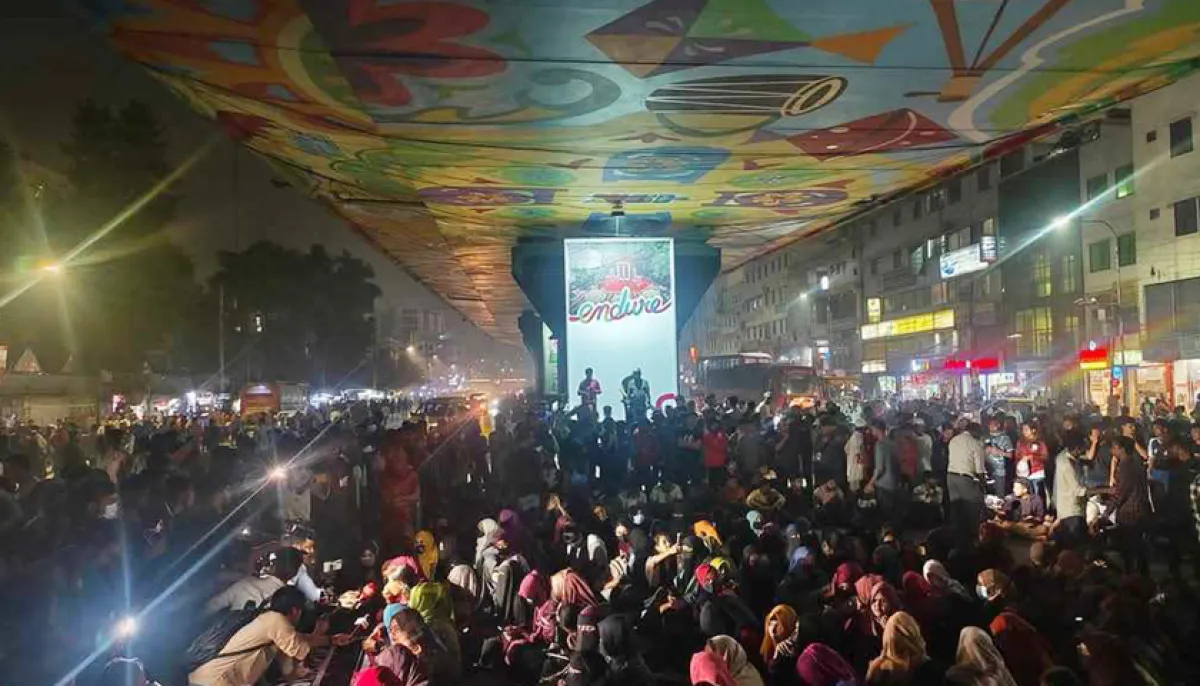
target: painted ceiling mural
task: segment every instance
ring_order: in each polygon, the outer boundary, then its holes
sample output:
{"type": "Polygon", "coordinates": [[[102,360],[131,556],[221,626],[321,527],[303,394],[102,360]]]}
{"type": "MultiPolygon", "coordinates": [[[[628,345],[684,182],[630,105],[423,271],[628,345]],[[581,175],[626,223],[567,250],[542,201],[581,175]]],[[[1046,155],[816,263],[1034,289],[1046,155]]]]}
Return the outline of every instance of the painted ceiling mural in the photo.
{"type": "Polygon", "coordinates": [[[119,52],[138,62],[236,139],[272,162],[478,325],[503,339],[516,340],[516,318],[526,302],[510,276],[509,250],[519,235],[561,235],[610,223],[613,206],[623,207],[628,221],[677,235],[696,235],[723,249],[727,267],[829,225],[874,198],[881,198],[1006,149],[1025,137],[1157,87],[1200,67],[1200,1],[1182,0],[463,0],[448,3],[387,0],[108,0],[88,3],[119,52]]]}

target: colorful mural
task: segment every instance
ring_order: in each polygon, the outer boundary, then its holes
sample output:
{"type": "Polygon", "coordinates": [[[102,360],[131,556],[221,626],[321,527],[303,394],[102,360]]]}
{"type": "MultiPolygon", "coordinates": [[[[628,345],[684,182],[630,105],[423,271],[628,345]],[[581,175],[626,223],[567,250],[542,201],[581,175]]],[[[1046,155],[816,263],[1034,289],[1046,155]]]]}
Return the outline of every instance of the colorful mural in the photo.
{"type": "Polygon", "coordinates": [[[1025,0],[1016,3],[963,0],[611,0],[606,3],[364,0],[125,0],[88,4],[120,53],[143,65],[196,109],[334,208],[371,241],[487,331],[513,341],[523,297],[510,277],[509,250],[521,235],[574,234],[604,221],[605,205],[628,207],[648,231],[699,235],[723,249],[727,267],[827,226],[870,199],[883,197],[1007,149],[1019,141],[1186,75],[1200,65],[1200,3],[1195,0],[1025,0]]]}

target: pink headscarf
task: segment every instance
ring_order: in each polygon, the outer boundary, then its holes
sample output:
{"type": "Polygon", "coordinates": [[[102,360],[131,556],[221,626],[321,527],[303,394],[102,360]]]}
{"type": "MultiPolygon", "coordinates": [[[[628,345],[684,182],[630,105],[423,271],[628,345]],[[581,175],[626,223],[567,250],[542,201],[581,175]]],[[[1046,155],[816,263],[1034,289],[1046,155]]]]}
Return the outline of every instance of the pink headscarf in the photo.
{"type": "Polygon", "coordinates": [[[708,684],[712,686],[737,686],[737,682],[732,675],[726,662],[719,656],[706,650],[694,654],[691,660],[689,673],[691,684],[695,686],[701,684],[708,684]]]}
{"type": "Polygon", "coordinates": [[[854,670],[840,655],[827,645],[816,643],[808,646],[798,658],[796,668],[801,681],[808,686],[856,686],[857,682],[854,670]]]}

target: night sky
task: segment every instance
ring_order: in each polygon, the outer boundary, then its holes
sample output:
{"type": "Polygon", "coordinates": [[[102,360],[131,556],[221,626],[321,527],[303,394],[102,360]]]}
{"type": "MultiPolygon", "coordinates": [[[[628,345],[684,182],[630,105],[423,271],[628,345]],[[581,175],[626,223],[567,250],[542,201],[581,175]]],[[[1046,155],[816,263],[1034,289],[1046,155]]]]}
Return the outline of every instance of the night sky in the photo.
{"type": "MultiPolygon", "coordinates": [[[[76,103],[88,96],[101,103],[118,105],[132,98],[149,103],[162,119],[173,163],[201,145],[216,129],[138,67],[122,59],[97,32],[55,0],[0,0],[0,128],[21,153],[52,169],[62,170],[65,164],[61,150],[76,103]]],[[[322,242],[332,253],[345,249],[373,265],[385,303],[421,307],[439,307],[441,300],[405,274],[399,267],[364,243],[338,217],[297,190],[273,186],[271,169],[253,154],[224,139],[189,174],[179,188],[183,199],[170,236],[194,257],[200,279],[214,270],[216,250],[243,248],[263,238],[301,249],[322,242]]],[[[475,347],[491,340],[453,314],[447,314],[447,326],[456,328],[475,347]]]]}

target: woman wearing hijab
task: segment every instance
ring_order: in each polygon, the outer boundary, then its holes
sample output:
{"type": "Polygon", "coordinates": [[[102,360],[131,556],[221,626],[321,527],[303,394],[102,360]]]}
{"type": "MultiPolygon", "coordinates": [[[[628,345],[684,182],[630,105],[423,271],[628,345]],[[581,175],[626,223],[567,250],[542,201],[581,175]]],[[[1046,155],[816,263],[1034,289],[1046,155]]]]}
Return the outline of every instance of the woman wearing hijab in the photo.
{"type": "Polygon", "coordinates": [[[757,635],[757,620],[754,614],[726,584],[726,580],[714,565],[706,563],[699,566],[696,571],[696,580],[698,588],[693,605],[697,611],[698,623],[703,634],[709,638],[721,635],[731,635],[737,637],[739,641],[756,646],[761,639],[757,635]]]}
{"type": "Polygon", "coordinates": [[[715,654],[705,649],[693,655],[690,663],[689,670],[690,683],[694,686],[738,686],[725,661],[715,654]]]}
{"type": "Polygon", "coordinates": [[[801,686],[858,686],[858,681],[852,666],[828,645],[816,643],[806,647],[796,662],[796,670],[801,686]]]}
{"type": "Polygon", "coordinates": [[[356,674],[353,686],[428,686],[429,682],[427,678],[416,659],[412,658],[409,662],[412,668],[402,676],[387,668],[375,666],[365,669],[356,674]]]}
{"type": "Polygon", "coordinates": [[[412,673],[416,668],[412,663],[414,658],[429,677],[428,682],[430,686],[450,686],[457,683],[461,676],[461,659],[449,652],[426,626],[419,613],[411,609],[404,609],[391,618],[387,628],[391,644],[373,659],[373,665],[389,669],[398,675],[412,673]]]}
{"type": "Polygon", "coordinates": [[[913,571],[908,571],[902,576],[901,597],[906,609],[919,623],[926,631],[935,626],[940,619],[941,607],[939,600],[930,584],[919,574],[913,571]]]}
{"type": "Polygon", "coordinates": [[[650,686],[654,681],[653,676],[633,644],[631,627],[627,618],[621,615],[615,615],[604,618],[598,625],[599,643],[599,651],[608,666],[609,683],[625,686],[650,686]]]}
{"type": "Polygon", "coordinates": [[[510,547],[520,554],[528,556],[534,554],[533,538],[516,511],[511,509],[504,509],[499,514],[498,519],[500,527],[505,531],[510,547]]]}
{"type": "Polygon", "coordinates": [[[710,638],[706,645],[706,650],[715,654],[724,661],[737,686],[764,686],[763,680],[757,669],[751,664],[744,648],[732,637],[723,635],[710,638]]]}
{"type": "Polygon", "coordinates": [[[888,618],[884,631],[880,656],[872,661],[868,668],[866,682],[867,686],[916,686],[941,684],[945,673],[945,668],[932,661],[926,653],[926,645],[919,626],[914,617],[906,612],[897,612],[888,618]]]}
{"type": "Polygon", "coordinates": [[[960,634],[955,665],[946,672],[946,683],[958,686],[1017,686],[1000,653],[987,633],[976,627],[965,627],[960,634]]]}
{"type": "Polygon", "coordinates": [[[1044,639],[1031,624],[1013,612],[1006,610],[997,615],[988,626],[998,649],[1018,686],[1038,686],[1042,673],[1054,666],[1049,649],[1044,639]]]}
{"type": "Polygon", "coordinates": [[[417,561],[424,579],[432,579],[439,557],[439,551],[432,531],[424,529],[415,534],[415,549],[417,561]]]}
{"type": "Polygon", "coordinates": [[[764,629],[764,635],[759,654],[766,671],[768,681],[774,686],[785,686],[795,683],[795,666],[799,636],[799,618],[793,607],[786,605],[778,605],[767,614],[764,629]]]}
{"type": "Polygon", "coordinates": [[[448,584],[437,582],[426,582],[416,586],[410,594],[409,607],[419,613],[428,631],[434,635],[445,651],[447,660],[461,665],[461,648],[453,615],[453,601],[448,584]]]}
{"type": "Polygon", "coordinates": [[[854,562],[842,562],[837,567],[830,581],[829,587],[826,593],[826,598],[831,600],[837,597],[849,597],[855,595],[856,582],[865,575],[861,566],[854,562]]]}
{"type": "Polygon", "coordinates": [[[581,609],[599,604],[594,592],[581,575],[577,572],[569,568],[560,571],[551,577],[550,584],[550,598],[561,604],[571,605],[581,609]]]}
{"type": "Polygon", "coordinates": [[[520,555],[512,555],[498,564],[492,575],[493,591],[492,595],[493,611],[499,627],[508,626],[518,623],[518,611],[519,598],[518,593],[521,582],[529,571],[528,566],[520,555]]]}
{"type": "Polygon", "coordinates": [[[1002,572],[996,569],[987,569],[977,575],[976,594],[984,602],[988,621],[1003,610],[1012,602],[1015,593],[1014,588],[1009,578],[1002,572]]]}
{"type": "Polygon", "coordinates": [[[952,577],[941,562],[932,559],[925,562],[922,569],[923,576],[933,590],[945,594],[954,594],[965,600],[971,600],[971,594],[963,585],[952,577]]]}

